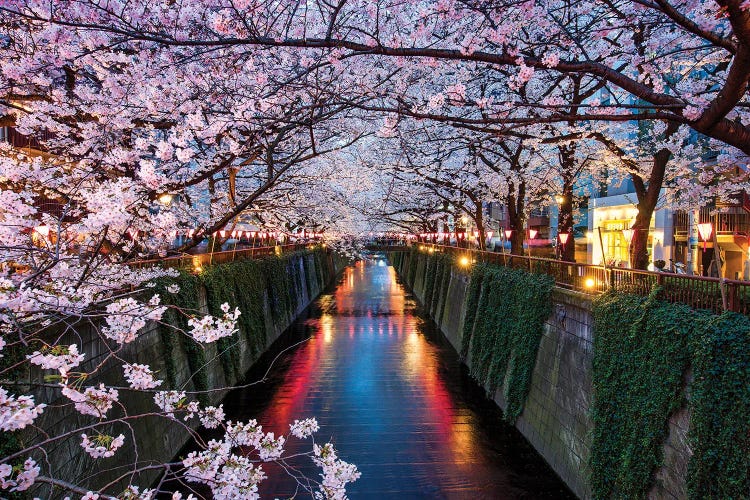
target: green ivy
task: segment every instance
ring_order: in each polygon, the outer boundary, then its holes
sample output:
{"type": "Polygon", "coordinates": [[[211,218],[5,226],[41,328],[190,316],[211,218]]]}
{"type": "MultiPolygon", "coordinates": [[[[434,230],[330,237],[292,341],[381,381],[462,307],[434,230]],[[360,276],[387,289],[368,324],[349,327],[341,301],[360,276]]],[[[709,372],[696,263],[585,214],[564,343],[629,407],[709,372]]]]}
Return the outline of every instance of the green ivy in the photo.
{"type": "Polygon", "coordinates": [[[446,305],[451,276],[452,263],[449,257],[442,258],[442,274],[440,277],[440,285],[435,300],[436,304],[435,309],[435,318],[442,319],[446,305]]]}
{"type": "Polygon", "coordinates": [[[653,483],[655,473],[663,461],[663,444],[669,429],[669,418],[678,409],[687,405],[692,416],[688,438],[693,455],[690,460],[687,481],[690,498],[747,498],[750,487],[750,389],[750,318],[734,313],[716,315],[659,300],[657,288],[648,298],[618,293],[605,294],[594,302],[594,361],[593,365],[594,397],[592,412],[594,427],[590,463],[593,498],[645,498],[653,483]],[[692,381],[686,386],[692,369],[692,381]]]}
{"type": "Polygon", "coordinates": [[[522,270],[484,264],[474,266],[467,296],[467,314],[476,299],[477,287],[481,289],[473,319],[473,328],[465,327],[465,334],[471,332],[463,341],[463,348],[471,358],[471,375],[491,393],[502,387],[507,404],[506,419],[512,423],[522,412],[530,386],[540,340],[544,330],[544,324],[551,312],[551,293],[554,282],[548,275],[534,275],[522,270]],[[481,285],[471,284],[474,280],[480,281],[481,285]]]}
{"type": "Polygon", "coordinates": [[[415,247],[411,247],[408,260],[407,271],[407,280],[406,284],[413,289],[415,281],[417,272],[418,259],[419,253],[415,247]]]}
{"type": "MultiPolygon", "coordinates": [[[[164,278],[157,283],[157,289],[166,305],[173,305],[178,307],[167,309],[160,328],[160,335],[169,355],[165,356],[166,374],[170,387],[178,386],[175,361],[173,354],[179,342],[186,353],[192,381],[197,391],[209,390],[209,382],[206,353],[203,346],[186,335],[176,335],[176,329],[187,331],[189,315],[199,315],[200,304],[199,287],[205,288],[208,313],[215,316],[224,315],[221,306],[225,302],[240,308],[241,314],[238,320],[238,331],[230,337],[219,339],[216,344],[220,362],[228,382],[240,380],[243,375],[241,371],[240,346],[243,340],[252,356],[259,354],[267,344],[265,306],[267,296],[273,322],[284,324],[293,316],[299,305],[298,289],[302,287],[301,277],[296,276],[297,270],[291,268],[296,259],[301,258],[307,263],[309,258],[317,265],[323,266],[326,262],[321,256],[325,251],[318,249],[312,252],[306,251],[282,256],[240,261],[206,267],[199,277],[183,272],[176,278],[164,278]],[[165,289],[170,284],[180,285],[179,294],[169,294],[165,289]]],[[[323,269],[310,269],[308,274],[315,275],[323,279],[331,274],[327,266],[323,269]]],[[[207,403],[206,397],[202,397],[202,402],[207,403]]]]}
{"type": "Polygon", "coordinates": [[[465,315],[462,339],[461,358],[465,359],[468,354],[472,336],[476,321],[482,287],[482,281],[484,277],[484,269],[479,266],[475,266],[472,271],[466,293],[465,298],[465,315]]]}
{"type": "Polygon", "coordinates": [[[693,370],[694,380],[690,388],[692,408],[691,428],[689,434],[693,456],[689,465],[688,484],[689,494],[693,498],[731,499],[748,498],[750,492],[750,318],[733,312],[706,318],[691,345],[693,358],[693,370]]]}
{"type": "Polygon", "coordinates": [[[686,306],[670,304],[657,300],[655,292],[647,298],[610,292],[597,299],[593,307],[594,329],[593,383],[595,396],[592,408],[594,426],[592,451],[590,460],[592,489],[594,498],[644,498],[650,487],[653,472],[662,462],[663,443],[668,431],[667,421],[670,415],[682,405],[682,378],[690,360],[687,347],[694,325],[695,313],[686,306]]]}

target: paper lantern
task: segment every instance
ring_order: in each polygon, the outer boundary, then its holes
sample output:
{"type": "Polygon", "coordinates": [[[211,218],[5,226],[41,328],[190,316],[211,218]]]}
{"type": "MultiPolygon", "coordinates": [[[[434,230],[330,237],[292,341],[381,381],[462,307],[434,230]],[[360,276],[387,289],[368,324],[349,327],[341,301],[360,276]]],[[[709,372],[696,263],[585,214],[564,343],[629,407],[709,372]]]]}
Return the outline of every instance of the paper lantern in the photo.
{"type": "Polygon", "coordinates": [[[700,223],[697,225],[699,234],[704,243],[703,250],[705,253],[706,247],[706,243],[713,233],[713,229],[712,225],[709,221],[708,223],[700,223]]]}

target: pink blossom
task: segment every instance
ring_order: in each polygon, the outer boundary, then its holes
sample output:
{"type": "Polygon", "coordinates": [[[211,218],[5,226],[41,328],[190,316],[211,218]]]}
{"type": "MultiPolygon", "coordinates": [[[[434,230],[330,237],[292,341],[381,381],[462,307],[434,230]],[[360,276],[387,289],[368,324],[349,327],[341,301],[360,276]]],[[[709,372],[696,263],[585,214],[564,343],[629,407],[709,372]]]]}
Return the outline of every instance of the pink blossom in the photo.
{"type": "Polygon", "coordinates": [[[697,120],[701,117],[703,113],[702,109],[692,105],[688,105],[683,109],[682,113],[684,117],[691,121],[697,120]]]}
{"type": "Polygon", "coordinates": [[[16,491],[24,491],[33,485],[40,472],[40,468],[33,459],[27,458],[23,464],[23,468],[19,471],[15,478],[10,479],[13,469],[9,464],[4,464],[0,465],[0,487],[3,489],[10,489],[11,492],[16,491]]]}
{"type": "Polygon", "coordinates": [[[4,389],[0,387],[0,430],[7,432],[22,429],[31,424],[43,411],[46,406],[45,404],[35,405],[33,396],[8,396],[8,392],[4,389]]]}
{"type": "Polygon", "coordinates": [[[45,369],[60,370],[67,373],[72,368],[77,367],[83,360],[86,354],[79,354],[77,345],[73,344],[69,346],[62,346],[60,345],[43,349],[43,352],[37,351],[27,356],[31,363],[40,366],[45,369]]]}
{"type": "Polygon", "coordinates": [[[300,421],[296,419],[293,424],[290,424],[290,430],[293,435],[298,438],[304,439],[310,436],[319,430],[319,426],[317,421],[314,417],[300,421]]]}
{"type": "Polygon", "coordinates": [[[223,423],[225,416],[223,409],[223,404],[218,407],[207,407],[199,412],[199,418],[201,422],[206,428],[211,429],[219,427],[223,423]]]}
{"type": "Polygon", "coordinates": [[[102,382],[98,387],[87,387],[82,393],[64,383],[68,381],[64,379],[62,394],[72,400],[77,411],[82,414],[102,418],[112,407],[114,403],[118,401],[118,391],[112,388],[106,388],[102,382]]]}
{"type": "Polygon", "coordinates": [[[542,58],[541,61],[544,66],[548,68],[552,68],[556,67],[559,63],[560,58],[558,53],[554,52],[546,52],[542,58]]]}
{"type": "Polygon", "coordinates": [[[236,307],[233,313],[229,313],[229,307],[226,303],[221,306],[225,316],[221,318],[215,318],[209,315],[205,316],[201,319],[192,318],[188,321],[188,325],[191,329],[189,333],[196,341],[206,343],[213,342],[224,337],[230,336],[236,332],[236,321],[240,314],[240,310],[236,307]]]}
{"type": "Polygon", "coordinates": [[[179,406],[183,404],[186,396],[185,391],[159,391],[154,396],[154,401],[156,405],[170,417],[174,417],[174,412],[179,406]]]}
{"type": "Polygon", "coordinates": [[[94,458],[107,458],[113,456],[117,449],[121,447],[124,443],[124,435],[121,434],[115,438],[111,436],[100,434],[98,434],[90,438],[86,434],[82,434],[82,441],[81,445],[88,454],[94,458]]]}
{"type": "Polygon", "coordinates": [[[154,378],[154,374],[148,365],[140,364],[125,364],[123,366],[124,374],[130,386],[135,389],[151,389],[161,385],[163,381],[154,378]]]}

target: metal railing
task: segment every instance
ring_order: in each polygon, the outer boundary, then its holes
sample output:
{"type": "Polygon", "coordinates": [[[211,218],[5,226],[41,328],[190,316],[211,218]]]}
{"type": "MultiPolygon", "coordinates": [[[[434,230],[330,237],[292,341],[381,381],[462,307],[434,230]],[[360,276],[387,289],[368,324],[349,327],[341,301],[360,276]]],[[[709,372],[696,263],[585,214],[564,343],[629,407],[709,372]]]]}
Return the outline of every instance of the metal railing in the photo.
{"type": "Polygon", "coordinates": [[[209,253],[195,254],[187,254],[170,257],[135,261],[128,263],[131,267],[138,268],[156,266],[180,269],[192,269],[203,268],[209,265],[227,263],[237,260],[258,258],[298,251],[306,249],[314,248],[315,244],[308,244],[296,243],[292,244],[275,246],[245,248],[233,250],[209,253]]]}
{"type": "Polygon", "coordinates": [[[720,278],[608,267],[549,259],[492,252],[428,243],[416,243],[413,245],[427,252],[441,252],[457,255],[459,266],[463,261],[468,267],[471,263],[482,262],[517,268],[522,268],[536,274],[546,274],[554,278],[556,286],[588,294],[600,294],[610,289],[646,296],[656,284],[662,287],[662,297],[669,302],[685,304],[696,309],[709,309],[718,314],[724,310],[721,286],[725,287],[727,310],[750,315],[750,281],[729,280],[720,278]]]}

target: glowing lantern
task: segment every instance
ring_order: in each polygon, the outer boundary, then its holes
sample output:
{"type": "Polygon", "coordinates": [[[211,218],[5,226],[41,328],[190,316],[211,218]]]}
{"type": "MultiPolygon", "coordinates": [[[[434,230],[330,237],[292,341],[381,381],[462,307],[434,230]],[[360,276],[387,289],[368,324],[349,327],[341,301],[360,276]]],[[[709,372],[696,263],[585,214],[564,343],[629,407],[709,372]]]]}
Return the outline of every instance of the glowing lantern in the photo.
{"type": "Polygon", "coordinates": [[[168,193],[163,193],[158,196],[157,199],[159,203],[165,206],[169,206],[173,200],[173,195],[168,193]]]}
{"type": "Polygon", "coordinates": [[[634,229],[623,229],[622,232],[629,246],[631,244],[635,231],[634,229]]]}
{"type": "Polygon", "coordinates": [[[49,236],[49,232],[50,232],[49,226],[45,225],[40,225],[35,228],[34,231],[38,234],[44,238],[46,238],[49,236]]]}
{"type": "Polygon", "coordinates": [[[561,233],[557,236],[559,236],[560,241],[564,248],[569,238],[570,234],[568,233],[561,233]]]}
{"type": "Polygon", "coordinates": [[[218,231],[218,232],[221,238],[224,238],[226,235],[227,231],[223,230],[222,230],[218,231]]]}
{"type": "Polygon", "coordinates": [[[712,236],[713,230],[712,224],[709,222],[707,223],[700,223],[697,225],[699,234],[701,238],[702,238],[704,242],[703,251],[705,252],[706,248],[706,244],[707,240],[712,236]]]}
{"type": "Polygon", "coordinates": [[[506,229],[504,232],[506,239],[506,240],[510,240],[511,236],[512,236],[513,230],[511,229],[506,229]]]}
{"type": "Polygon", "coordinates": [[[529,235],[530,239],[535,239],[538,233],[538,230],[534,229],[529,229],[529,235]]]}

